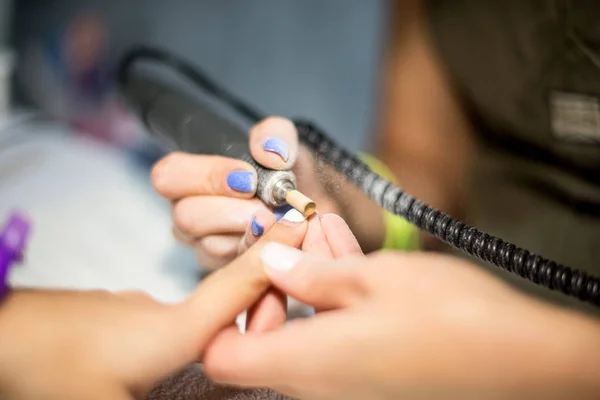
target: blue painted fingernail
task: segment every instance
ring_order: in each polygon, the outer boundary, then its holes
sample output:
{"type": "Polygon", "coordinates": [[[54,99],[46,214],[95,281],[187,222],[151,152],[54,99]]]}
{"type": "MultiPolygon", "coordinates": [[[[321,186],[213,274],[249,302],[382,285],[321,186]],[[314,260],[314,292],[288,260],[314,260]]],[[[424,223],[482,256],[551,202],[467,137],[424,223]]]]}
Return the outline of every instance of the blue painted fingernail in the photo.
{"type": "Polygon", "coordinates": [[[292,209],[292,207],[288,205],[284,205],[284,206],[279,207],[274,210],[274,214],[276,218],[276,221],[279,221],[288,211],[292,209]]]}
{"type": "Polygon", "coordinates": [[[261,236],[264,232],[264,227],[260,224],[257,221],[255,216],[253,216],[251,222],[250,227],[251,231],[254,236],[261,236]]]}
{"type": "Polygon", "coordinates": [[[230,188],[236,191],[240,192],[249,193],[254,191],[255,181],[254,177],[254,173],[250,171],[238,170],[240,171],[233,171],[228,175],[227,179],[227,183],[230,188]]]}
{"type": "Polygon", "coordinates": [[[288,146],[285,141],[279,138],[268,138],[264,143],[263,148],[265,151],[272,152],[278,154],[286,163],[289,158],[289,150],[288,146]]]}

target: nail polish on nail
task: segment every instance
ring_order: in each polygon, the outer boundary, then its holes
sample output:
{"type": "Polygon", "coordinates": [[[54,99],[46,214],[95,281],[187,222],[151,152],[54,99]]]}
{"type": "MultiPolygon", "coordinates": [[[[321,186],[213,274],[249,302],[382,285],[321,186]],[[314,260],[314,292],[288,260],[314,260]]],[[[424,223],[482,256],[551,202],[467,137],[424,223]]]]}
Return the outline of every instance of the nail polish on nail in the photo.
{"type": "Polygon", "coordinates": [[[284,206],[279,207],[274,210],[274,214],[276,218],[276,221],[278,221],[282,219],[289,210],[293,209],[294,208],[288,205],[284,205],[284,206]]]}
{"type": "Polygon", "coordinates": [[[303,257],[303,254],[300,250],[274,242],[269,242],[261,249],[261,259],[263,266],[269,269],[285,272],[289,271],[294,268],[303,257]]]}
{"type": "Polygon", "coordinates": [[[295,209],[291,209],[283,216],[282,221],[289,223],[296,224],[297,224],[304,221],[305,219],[304,215],[297,210],[295,209]]]}
{"type": "Polygon", "coordinates": [[[285,141],[279,138],[269,138],[263,143],[263,148],[265,151],[272,152],[278,154],[286,163],[289,158],[289,150],[288,146],[285,141]]]}
{"type": "Polygon", "coordinates": [[[236,191],[240,192],[249,193],[254,191],[255,183],[254,173],[250,171],[238,170],[240,171],[233,171],[228,175],[227,179],[227,183],[230,188],[236,191]]]}
{"type": "Polygon", "coordinates": [[[250,226],[251,232],[254,236],[261,236],[264,232],[264,226],[258,223],[255,216],[253,216],[251,222],[250,226]]]}

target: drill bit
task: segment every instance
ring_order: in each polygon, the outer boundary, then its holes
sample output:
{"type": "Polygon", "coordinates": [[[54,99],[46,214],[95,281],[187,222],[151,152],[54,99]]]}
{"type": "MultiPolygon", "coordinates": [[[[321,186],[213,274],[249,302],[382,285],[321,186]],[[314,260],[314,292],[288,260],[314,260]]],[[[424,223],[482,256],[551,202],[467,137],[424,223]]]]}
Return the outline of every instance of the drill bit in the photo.
{"type": "Polygon", "coordinates": [[[316,212],[316,205],[314,201],[302,193],[297,190],[292,190],[287,193],[285,200],[288,204],[294,208],[299,211],[307,218],[316,212]]]}

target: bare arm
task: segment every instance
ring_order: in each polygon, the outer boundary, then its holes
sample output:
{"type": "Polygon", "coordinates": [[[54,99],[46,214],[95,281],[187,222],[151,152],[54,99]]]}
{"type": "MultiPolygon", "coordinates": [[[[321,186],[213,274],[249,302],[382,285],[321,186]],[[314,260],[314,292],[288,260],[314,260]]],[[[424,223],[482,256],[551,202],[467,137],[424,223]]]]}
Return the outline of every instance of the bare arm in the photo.
{"type": "MultiPolygon", "coordinates": [[[[381,110],[379,131],[380,135],[375,151],[396,175],[401,185],[410,193],[429,204],[459,218],[463,218],[469,164],[472,148],[471,129],[433,48],[428,32],[420,0],[401,0],[396,3],[387,47],[383,73],[381,110]]],[[[438,247],[434,240],[426,236],[423,241],[425,248],[438,247]]]]}

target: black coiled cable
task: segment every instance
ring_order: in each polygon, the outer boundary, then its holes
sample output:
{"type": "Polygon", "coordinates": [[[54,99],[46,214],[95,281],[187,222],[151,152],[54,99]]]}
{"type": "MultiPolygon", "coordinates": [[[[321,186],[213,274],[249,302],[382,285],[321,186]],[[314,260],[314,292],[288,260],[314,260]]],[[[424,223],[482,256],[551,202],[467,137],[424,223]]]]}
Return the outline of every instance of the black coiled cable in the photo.
{"type": "MultiPolygon", "coordinates": [[[[300,140],[353,184],[367,194],[371,200],[390,212],[403,217],[414,225],[444,242],[473,256],[511,272],[542,286],[599,306],[600,302],[600,279],[580,270],[575,270],[534,254],[515,245],[481,231],[423,203],[371,170],[366,164],[327,137],[321,130],[309,122],[295,120],[300,140]]],[[[134,49],[124,57],[120,67],[119,76],[121,83],[125,82],[132,66],[136,61],[147,60],[156,61],[177,70],[204,90],[220,99],[251,121],[256,122],[264,118],[264,114],[249,106],[222,88],[200,70],[172,54],[161,50],[144,46],[134,49]]]]}
{"type": "Polygon", "coordinates": [[[367,165],[335,143],[310,122],[296,121],[296,125],[301,141],[316,152],[317,156],[327,161],[343,176],[369,196],[369,198],[391,213],[401,216],[416,226],[446,243],[469,254],[552,290],[557,290],[565,294],[600,306],[600,280],[583,271],[572,269],[534,254],[515,245],[481,231],[425,204],[369,169],[367,165]]]}

